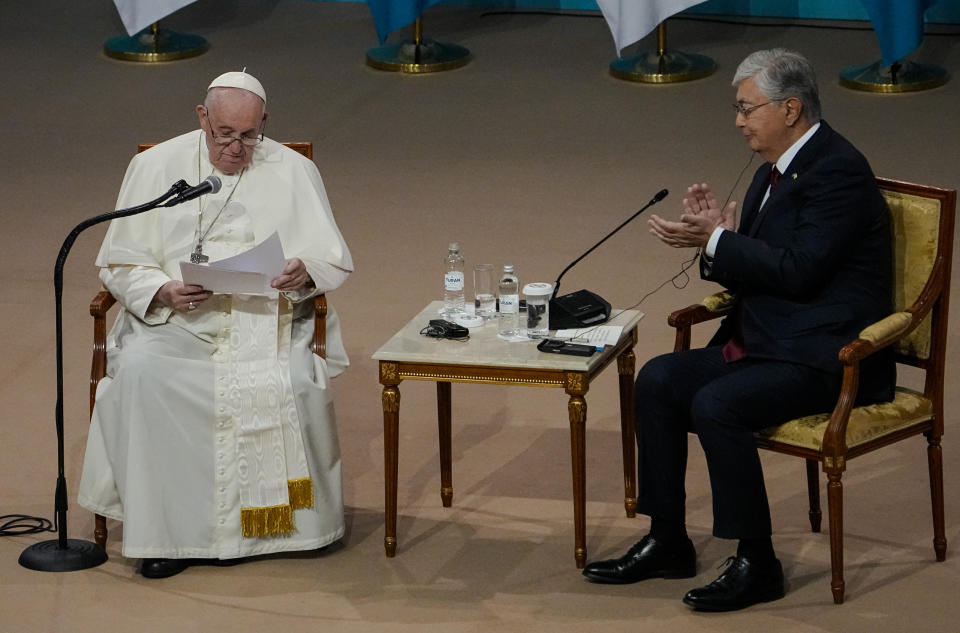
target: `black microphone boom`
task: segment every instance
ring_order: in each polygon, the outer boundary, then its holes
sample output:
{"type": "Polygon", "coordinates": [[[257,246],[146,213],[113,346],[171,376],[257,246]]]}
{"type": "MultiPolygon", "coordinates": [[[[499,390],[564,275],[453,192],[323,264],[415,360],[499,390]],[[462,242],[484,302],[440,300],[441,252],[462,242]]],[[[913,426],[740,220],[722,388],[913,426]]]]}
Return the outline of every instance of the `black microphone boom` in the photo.
{"type": "Polygon", "coordinates": [[[587,290],[583,290],[557,297],[561,279],[566,272],[652,205],[661,201],[668,195],[668,189],[662,189],[645,205],[566,267],[560,274],[555,282],[549,305],[549,328],[555,330],[595,326],[605,322],[609,318],[611,305],[598,295],[587,290]]]}
{"type": "Polygon", "coordinates": [[[222,186],[220,178],[214,175],[210,175],[195,186],[186,189],[181,191],[173,198],[162,205],[165,207],[171,207],[209,193],[218,193],[222,186]]]}

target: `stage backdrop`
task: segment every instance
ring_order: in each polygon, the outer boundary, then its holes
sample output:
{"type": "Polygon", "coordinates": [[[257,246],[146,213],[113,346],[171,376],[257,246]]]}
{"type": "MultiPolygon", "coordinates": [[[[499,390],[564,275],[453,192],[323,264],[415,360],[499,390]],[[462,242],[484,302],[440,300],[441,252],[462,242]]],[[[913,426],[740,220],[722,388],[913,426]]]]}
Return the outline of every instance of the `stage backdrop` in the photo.
{"type": "MultiPolygon", "coordinates": [[[[837,19],[868,20],[869,16],[860,0],[708,0],[685,11],[684,15],[700,13],[721,15],[821,19],[837,19]]],[[[590,10],[599,10],[595,0],[487,0],[480,2],[476,0],[442,0],[442,4],[487,6],[493,8],[590,10]]],[[[940,0],[926,12],[926,21],[934,23],[960,23],[960,0],[940,0]]],[[[335,1],[362,2],[366,0],[319,0],[324,1],[335,1]]]]}

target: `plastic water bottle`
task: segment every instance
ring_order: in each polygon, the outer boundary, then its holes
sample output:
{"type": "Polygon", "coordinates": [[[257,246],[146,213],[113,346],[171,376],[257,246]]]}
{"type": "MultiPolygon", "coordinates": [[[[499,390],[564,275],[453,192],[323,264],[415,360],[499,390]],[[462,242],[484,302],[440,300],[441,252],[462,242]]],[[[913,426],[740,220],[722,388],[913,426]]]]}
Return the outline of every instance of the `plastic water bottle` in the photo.
{"type": "Polygon", "coordinates": [[[449,246],[447,255],[445,259],[445,268],[443,302],[443,314],[447,317],[454,317],[464,313],[464,259],[460,253],[458,242],[452,242],[449,246]]]}
{"type": "Polygon", "coordinates": [[[499,312],[498,317],[498,333],[502,336],[509,337],[518,333],[519,289],[519,281],[514,272],[514,265],[504,265],[504,271],[498,285],[499,312]]]}

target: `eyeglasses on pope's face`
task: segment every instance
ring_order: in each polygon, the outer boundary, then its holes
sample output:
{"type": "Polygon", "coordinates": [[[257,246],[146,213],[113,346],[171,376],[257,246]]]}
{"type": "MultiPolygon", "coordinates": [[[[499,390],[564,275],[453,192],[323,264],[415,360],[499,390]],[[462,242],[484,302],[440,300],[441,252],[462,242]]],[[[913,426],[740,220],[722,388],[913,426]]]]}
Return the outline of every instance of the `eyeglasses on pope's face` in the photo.
{"type": "Polygon", "coordinates": [[[209,110],[205,109],[205,114],[209,122],[211,132],[214,143],[221,146],[229,146],[235,142],[239,142],[243,145],[249,147],[257,146],[263,139],[263,128],[264,122],[262,122],[262,126],[259,134],[251,137],[244,135],[237,136],[227,135],[218,135],[212,131],[217,128],[209,114],[209,110]]]}

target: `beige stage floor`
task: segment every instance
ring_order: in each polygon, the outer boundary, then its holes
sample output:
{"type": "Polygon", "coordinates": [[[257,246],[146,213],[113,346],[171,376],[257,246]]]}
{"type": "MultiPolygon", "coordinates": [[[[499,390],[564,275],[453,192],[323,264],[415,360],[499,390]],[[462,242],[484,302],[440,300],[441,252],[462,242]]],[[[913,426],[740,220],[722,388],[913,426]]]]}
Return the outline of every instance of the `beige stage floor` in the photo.
{"type": "MultiPolygon", "coordinates": [[[[0,103],[0,222],[0,331],[5,347],[0,368],[0,512],[51,516],[55,483],[53,265],[61,241],[79,220],[112,209],[125,166],[139,141],[158,141],[195,127],[193,108],[212,76],[245,67],[263,81],[270,96],[270,137],[312,141],[340,227],[353,252],[357,272],[331,297],[342,317],[352,368],[335,382],[349,529],[342,544],[320,554],[272,558],[229,568],[195,567],[169,580],[145,581],[119,552],[123,529],[114,523],[106,565],[77,573],[41,573],[20,568],[16,557],[40,535],[0,539],[0,631],[13,633],[119,631],[664,631],[943,632],[960,630],[959,559],[951,549],[945,563],[934,563],[923,439],[854,461],[845,478],[847,604],[831,604],[827,536],[808,532],[802,463],[764,454],[777,548],[789,579],[789,594],[781,601],[729,615],[693,615],[679,601],[686,590],[711,580],[733,546],[710,537],[709,487],[695,438],[688,480],[691,532],[700,553],[699,578],[610,587],[587,584],[574,567],[568,424],[564,396],[560,391],[456,385],[454,396],[454,507],[440,507],[433,386],[404,382],[400,437],[399,554],[384,558],[382,419],[374,349],[438,293],[447,241],[460,240],[468,262],[515,263],[523,281],[551,281],[568,262],[664,187],[672,192],[658,212],[674,214],[687,184],[707,181],[726,194],[749,155],[733,125],[731,76],[738,61],[753,49],[784,45],[807,53],[820,72],[825,118],[863,150],[879,175],[955,188],[958,184],[960,79],[926,93],[886,96],[852,92],[837,85],[841,68],[879,57],[873,32],[672,20],[671,44],[714,57],[720,69],[708,79],[669,87],[629,84],[607,75],[614,45],[604,22],[596,17],[485,15],[481,9],[432,8],[426,22],[428,35],[466,45],[475,57],[464,69],[431,76],[402,76],[366,68],[364,51],[378,42],[364,4],[201,0],[169,23],[210,39],[211,51],[192,60],[148,66],[109,60],[99,49],[122,29],[111,2],[57,2],[0,4],[0,60],[5,97],[0,103]]],[[[620,553],[646,531],[647,519],[623,517],[615,371],[590,389],[587,437],[587,543],[591,558],[620,553]]],[[[104,230],[99,226],[80,237],[67,265],[65,294],[66,461],[71,500],[75,499],[87,428],[87,382],[91,328],[86,306],[98,287],[93,260],[104,230]]],[[[565,289],[588,287],[620,306],[630,305],[676,272],[689,254],[662,247],[639,222],[619,234],[565,277],[565,289]]],[[[668,286],[642,303],[640,361],[671,348],[665,315],[712,292],[714,287],[694,278],[683,290],[668,286]]],[[[948,541],[960,543],[958,422],[951,414],[944,443],[948,541]]],[[[930,37],[920,56],[958,73],[960,53],[957,37],[930,37]]],[[[960,311],[954,310],[947,411],[954,412],[960,311]]],[[[92,516],[74,503],[69,514],[71,537],[91,538],[92,516]]]]}

